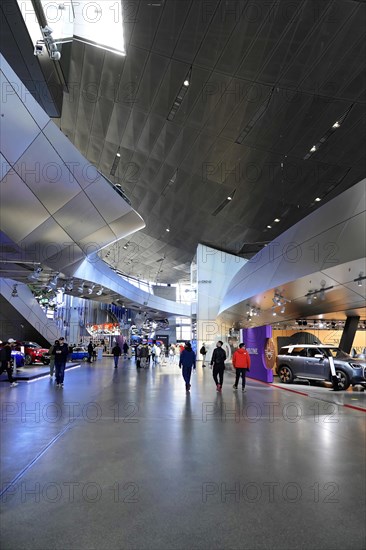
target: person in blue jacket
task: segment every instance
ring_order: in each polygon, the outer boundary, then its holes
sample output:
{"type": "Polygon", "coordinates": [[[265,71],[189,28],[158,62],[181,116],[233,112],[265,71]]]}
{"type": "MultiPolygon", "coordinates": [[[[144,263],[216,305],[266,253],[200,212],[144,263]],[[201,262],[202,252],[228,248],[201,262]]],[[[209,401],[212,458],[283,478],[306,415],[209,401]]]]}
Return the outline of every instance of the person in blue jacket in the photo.
{"type": "Polygon", "coordinates": [[[190,381],[191,377],[192,367],[195,371],[196,367],[196,356],[191,346],[190,342],[186,342],[183,350],[180,355],[179,368],[182,368],[182,373],[186,386],[186,391],[189,391],[191,387],[190,381]]]}

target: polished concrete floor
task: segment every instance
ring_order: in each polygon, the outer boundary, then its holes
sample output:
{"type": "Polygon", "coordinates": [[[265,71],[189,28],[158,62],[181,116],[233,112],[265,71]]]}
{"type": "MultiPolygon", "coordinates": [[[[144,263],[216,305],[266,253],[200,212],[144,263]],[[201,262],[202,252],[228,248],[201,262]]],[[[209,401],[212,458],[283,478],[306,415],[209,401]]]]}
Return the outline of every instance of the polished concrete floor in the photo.
{"type": "MultiPolygon", "coordinates": [[[[4,382],[0,387],[2,409],[1,448],[1,549],[89,549],[184,550],[195,549],[362,550],[365,546],[365,412],[342,406],[344,395],[337,404],[327,397],[336,395],[328,389],[313,390],[310,397],[249,380],[246,393],[232,391],[233,375],[226,371],[222,395],[216,393],[210,369],[199,366],[193,376],[191,394],[186,394],[180,371],[174,364],[136,371],[134,361],[124,360],[115,371],[111,359],[105,358],[94,365],[85,365],[66,373],[64,389],[56,389],[52,381],[44,379],[10,388],[4,382]]],[[[360,407],[365,405],[365,392],[346,392],[346,400],[360,407]]]]}

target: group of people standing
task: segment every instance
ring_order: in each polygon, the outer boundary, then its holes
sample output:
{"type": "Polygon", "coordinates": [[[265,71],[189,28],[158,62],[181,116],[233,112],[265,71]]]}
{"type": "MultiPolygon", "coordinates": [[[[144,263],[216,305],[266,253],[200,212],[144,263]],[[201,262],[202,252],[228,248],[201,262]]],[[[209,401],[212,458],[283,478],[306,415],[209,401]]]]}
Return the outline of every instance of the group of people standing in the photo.
{"type": "MultiPolygon", "coordinates": [[[[242,381],[242,391],[245,391],[246,379],[246,374],[250,368],[250,357],[244,343],[240,343],[238,349],[234,352],[232,361],[236,374],[235,382],[233,387],[236,391],[241,375],[242,381]]],[[[227,357],[223,345],[223,341],[218,341],[212,355],[210,363],[212,367],[213,378],[215,382],[217,391],[221,393],[224,378],[225,362],[227,357]]],[[[182,370],[182,375],[185,382],[186,391],[190,391],[191,385],[190,383],[192,371],[196,369],[196,356],[191,346],[190,342],[186,342],[183,350],[180,355],[179,366],[182,370]]],[[[203,367],[205,367],[205,358],[207,351],[204,344],[200,350],[203,357],[203,367]]]]}

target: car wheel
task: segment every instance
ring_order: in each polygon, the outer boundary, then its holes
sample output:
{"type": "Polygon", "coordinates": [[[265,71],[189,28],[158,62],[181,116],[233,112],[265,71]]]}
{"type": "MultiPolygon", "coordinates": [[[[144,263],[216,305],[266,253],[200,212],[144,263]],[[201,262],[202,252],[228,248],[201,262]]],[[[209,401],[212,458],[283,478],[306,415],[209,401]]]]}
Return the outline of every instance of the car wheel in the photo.
{"type": "Polygon", "coordinates": [[[50,361],[49,359],[42,358],[42,361],[44,365],[49,365],[50,361]]]}
{"type": "Polygon", "coordinates": [[[290,368],[286,366],[280,366],[279,370],[278,371],[279,377],[282,383],[291,383],[293,380],[293,374],[290,368]]]}
{"type": "Polygon", "coordinates": [[[88,357],[83,357],[82,361],[85,362],[89,361],[88,360],[88,357]]]}
{"type": "Polygon", "coordinates": [[[26,355],[25,356],[25,365],[31,365],[32,363],[32,357],[28,354],[26,355]]]}
{"type": "Polygon", "coordinates": [[[348,375],[344,372],[340,370],[336,370],[336,376],[337,376],[339,380],[338,385],[340,390],[347,390],[350,385],[350,381],[348,375]]]}

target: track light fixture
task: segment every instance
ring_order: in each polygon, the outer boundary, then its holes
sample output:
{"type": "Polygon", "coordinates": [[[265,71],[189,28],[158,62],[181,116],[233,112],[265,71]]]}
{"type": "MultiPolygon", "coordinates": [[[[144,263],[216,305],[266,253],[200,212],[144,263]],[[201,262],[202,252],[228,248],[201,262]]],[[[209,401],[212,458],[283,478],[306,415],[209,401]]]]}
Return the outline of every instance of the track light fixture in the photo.
{"type": "Polygon", "coordinates": [[[363,282],[362,281],[366,279],[366,276],[364,276],[364,272],[360,272],[358,278],[354,279],[354,283],[355,281],[360,288],[363,284],[363,282]]]}
{"type": "Polygon", "coordinates": [[[28,276],[29,281],[30,280],[33,280],[38,281],[40,277],[41,272],[42,274],[43,268],[40,266],[35,266],[34,269],[33,273],[28,276]]]}
{"type": "Polygon", "coordinates": [[[101,296],[103,293],[104,288],[102,286],[96,293],[97,296],[101,296]]]}
{"type": "Polygon", "coordinates": [[[315,300],[319,297],[320,300],[324,301],[325,299],[325,292],[333,288],[333,286],[325,287],[326,283],[323,279],[321,282],[321,287],[320,289],[310,290],[308,292],[305,296],[307,304],[310,305],[312,304],[313,300],[315,300]]]}
{"type": "Polygon", "coordinates": [[[277,289],[276,289],[274,293],[274,296],[272,300],[274,305],[273,304],[272,309],[279,307],[281,308],[280,311],[281,314],[285,313],[286,305],[286,304],[291,302],[292,301],[288,299],[283,296],[282,292],[277,289]]]}
{"type": "Polygon", "coordinates": [[[11,297],[16,298],[14,297],[18,297],[17,286],[19,285],[15,284],[14,283],[11,295],[11,297]]]}
{"type": "Polygon", "coordinates": [[[57,276],[56,274],[52,280],[50,280],[49,284],[52,288],[56,288],[57,287],[58,277],[58,273],[57,276]]]}

